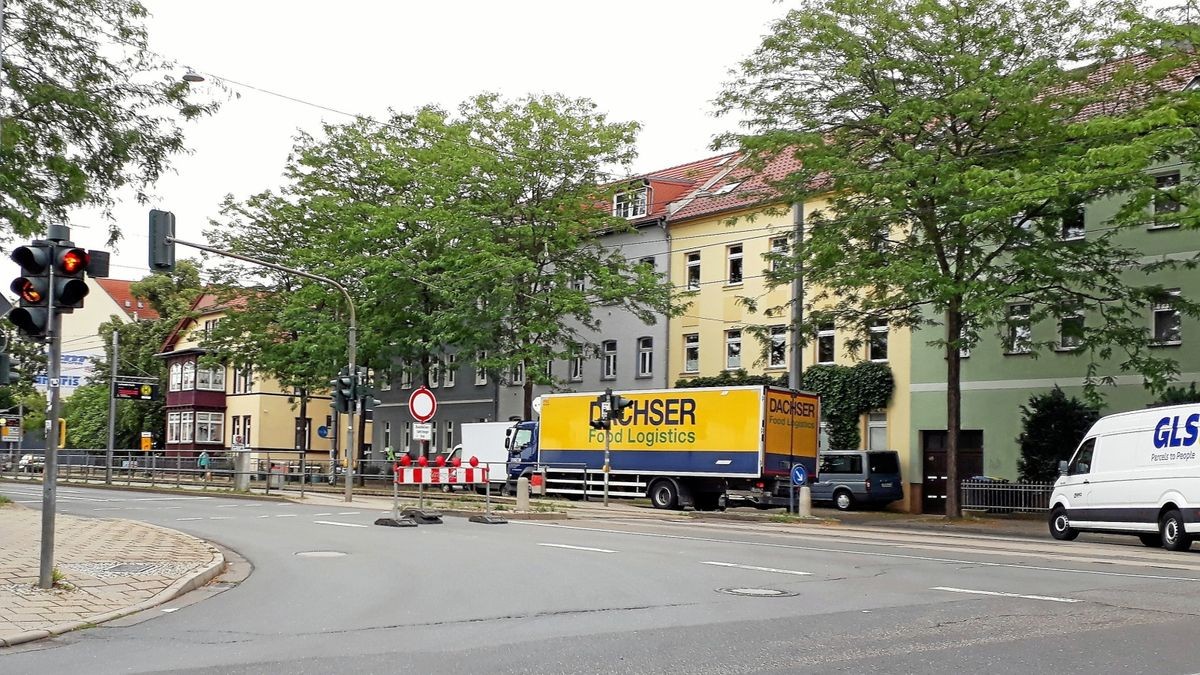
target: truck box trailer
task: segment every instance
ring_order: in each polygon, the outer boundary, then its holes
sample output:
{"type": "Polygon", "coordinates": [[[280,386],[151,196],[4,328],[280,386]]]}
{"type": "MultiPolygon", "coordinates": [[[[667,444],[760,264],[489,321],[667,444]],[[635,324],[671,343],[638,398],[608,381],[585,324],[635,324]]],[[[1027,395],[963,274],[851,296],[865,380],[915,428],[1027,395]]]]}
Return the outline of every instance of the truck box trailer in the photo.
{"type": "Polygon", "coordinates": [[[623,497],[649,497],[656,508],[671,509],[692,506],[705,511],[723,507],[728,492],[756,491],[768,504],[787,504],[791,468],[803,464],[812,480],[817,474],[819,399],[815,394],[761,386],[622,391],[619,395],[634,402],[621,420],[614,420],[610,430],[595,429],[588,424],[599,404],[596,393],[559,394],[543,396],[539,420],[518,422],[510,439],[509,481],[540,471],[546,472],[546,492],[573,497],[599,497],[603,492],[605,434],[609,435],[610,454],[609,495],[623,497]]]}

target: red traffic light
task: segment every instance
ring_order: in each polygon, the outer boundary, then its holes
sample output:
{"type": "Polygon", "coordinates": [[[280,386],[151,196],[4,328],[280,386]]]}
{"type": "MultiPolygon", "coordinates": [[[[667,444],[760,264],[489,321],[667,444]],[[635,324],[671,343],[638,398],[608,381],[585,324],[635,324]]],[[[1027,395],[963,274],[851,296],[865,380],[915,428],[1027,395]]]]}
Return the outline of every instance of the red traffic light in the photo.
{"type": "Polygon", "coordinates": [[[74,275],[86,271],[90,261],[90,257],[86,250],[79,248],[69,248],[58,251],[57,269],[64,274],[74,275]]]}

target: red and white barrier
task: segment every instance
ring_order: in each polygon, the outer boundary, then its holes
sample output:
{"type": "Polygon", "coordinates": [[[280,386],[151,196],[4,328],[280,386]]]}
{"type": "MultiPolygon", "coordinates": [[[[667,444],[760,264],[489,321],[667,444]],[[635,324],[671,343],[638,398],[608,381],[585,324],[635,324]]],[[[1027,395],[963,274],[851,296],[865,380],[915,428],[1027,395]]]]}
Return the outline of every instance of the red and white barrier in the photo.
{"type": "Polygon", "coordinates": [[[406,467],[396,464],[394,467],[395,483],[402,485],[440,485],[444,484],[457,485],[473,485],[486,484],[488,480],[488,467],[458,467],[448,466],[406,467]]]}

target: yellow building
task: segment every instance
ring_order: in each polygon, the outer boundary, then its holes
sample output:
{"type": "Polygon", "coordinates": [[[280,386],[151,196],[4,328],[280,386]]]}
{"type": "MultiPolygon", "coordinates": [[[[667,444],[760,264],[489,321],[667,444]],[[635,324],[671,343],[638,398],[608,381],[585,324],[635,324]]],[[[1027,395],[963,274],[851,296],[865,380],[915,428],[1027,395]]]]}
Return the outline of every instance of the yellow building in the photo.
{"type": "MultiPolygon", "coordinates": [[[[168,381],[166,389],[167,436],[165,445],[167,454],[197,455],[201,452],[222,453],[236,447],[246,447],[254,460],[288,463],[299,461],[303,430],[307,431],[308,461],[324,463],[328,461],[334,435],[339,438],[339,452],[345,448],[345,416],[339,425],[331,416],[329,391],[314,392],[308,397],[306,418],[303,425],[300,417],[301,398],[297,392],[285,391],[276,380],[249,367],[239,369],[229,365],[209,366],[200,362],[206,351],[201,346],[205,337],[227,313],[237,311],[245,302],[239,299],[223,304],[212,293],[204,293],[193,304],[189,318],[182,319],[165,341],[160,356],[168,363],[168,381]]],[[[364,438],[371,439],[371,428],[368,422],[364,438]]]]}
{"type": "MultiPolygon", "coordinates": [[[[795,206],[783,203],[770,207],[754,206],[768,188],[763,176],[778,178],[798,168],[793,158],[783,158],[770,163],[761,173],[732,163],[726,171],[713,177],[704,188],[673,204],[668,222],[671,281],[681,299],[689,303],[683,313],[669,322],[669,380],[718,375],[724,371],[743,370],[750,374],[787,375],[789,367],[790,284],[768,290],[767,272],[774,263],[767,254],[787,251],[795,228],[795,206]],[[747,326],[768,326],[764,341],[747,331],[747,326]]],[[[850,335],[832,326],[822,328],[802,350],[802,369],[820,363],[851,365],[865,359],[889,363],[896,386],[887,408],[863,415],[860,430],[863,449],[891,449],[899,452],[906,489],[901,509],[919,510],[920,460],[911,455],[909,427],[910,330],[876,325],[862,347],[850,353],[845,348],[850,335]]],[[[829,205],[825,199],[815,199],[804,205],[805,218],[829,205]]]]}

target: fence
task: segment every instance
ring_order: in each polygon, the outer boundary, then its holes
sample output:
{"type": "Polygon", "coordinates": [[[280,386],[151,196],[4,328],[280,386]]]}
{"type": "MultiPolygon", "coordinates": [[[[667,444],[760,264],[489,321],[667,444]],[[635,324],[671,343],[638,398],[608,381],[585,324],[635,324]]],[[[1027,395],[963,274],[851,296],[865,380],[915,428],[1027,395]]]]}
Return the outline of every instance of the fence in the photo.
{"type": "Polygon", "coordinates": [[[1041,513],[1048,510],[1050,496],[1053,489],[1053,483],[1013,483],[997,480],[970,479],[961,481],[962,508],[966,510],[982,510],[992,513],[1041,513]]]}

